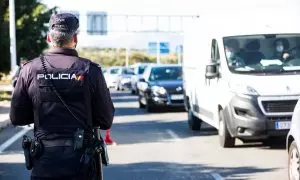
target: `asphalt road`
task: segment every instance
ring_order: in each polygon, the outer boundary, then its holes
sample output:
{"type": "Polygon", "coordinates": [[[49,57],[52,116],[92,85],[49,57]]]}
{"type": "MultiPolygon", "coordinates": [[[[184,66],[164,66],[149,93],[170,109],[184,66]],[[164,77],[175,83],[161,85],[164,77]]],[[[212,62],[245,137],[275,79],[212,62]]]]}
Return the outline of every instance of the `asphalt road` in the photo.
{"type": "MultiPolygon", "coordinates": [[[[147,113],[143,110],[138,108],[137,97],[131,95],[125,92],[120,93],[112,92],[112,96],[116,109],[116,114],[111,134],[114,140],[117,141],[118,145],[109,147],[110,165],[104,168],[104,178],[110,180],[201,180],[242,179],[240,180],[252,179],[267,180],[265,179],[283,180],[287,180],[287,154],[284,146],[284,142],[277,143],[270,147],[267,147],[260,144],[243,144],[239,141],[237,147],[230,149],[223,149],[219,147],[217,132],[212,128],[207,125],[203,128],[201,132],[193,132],[187,129],[187,114],[183,111],[179,109],[162,109],[161,112],[153,113],[147,113]]],[[[20,139],[18,139],[10,145],[0,154],[0,180],[28,180],[30,172],[25,169],[24,160],[20,143],[20,139]]],[[[21,131],[32,134],[32,130],[28,129],[10,127],[0,132],[0,153],[3,143],[21,131]]]]}

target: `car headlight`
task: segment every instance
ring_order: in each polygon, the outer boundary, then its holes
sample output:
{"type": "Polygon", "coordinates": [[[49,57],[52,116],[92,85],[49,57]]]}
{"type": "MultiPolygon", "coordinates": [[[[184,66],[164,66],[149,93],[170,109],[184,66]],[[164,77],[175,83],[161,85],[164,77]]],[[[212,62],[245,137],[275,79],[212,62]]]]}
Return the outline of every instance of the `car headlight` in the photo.
{"type": "Polygon", "coordinates": [[[233,92],[237,94],[244,95],[259,95],[257,91],[252,87],[247,85],[241,84],[229,83],[229,87],[231,90],[233,92]]]}
{"type": "Polygon", "coordinates": [[[153,86],[151,89],[154,95],[165,95],[167,92],[165,88],[163,87],[157,86],[153,86]]]}

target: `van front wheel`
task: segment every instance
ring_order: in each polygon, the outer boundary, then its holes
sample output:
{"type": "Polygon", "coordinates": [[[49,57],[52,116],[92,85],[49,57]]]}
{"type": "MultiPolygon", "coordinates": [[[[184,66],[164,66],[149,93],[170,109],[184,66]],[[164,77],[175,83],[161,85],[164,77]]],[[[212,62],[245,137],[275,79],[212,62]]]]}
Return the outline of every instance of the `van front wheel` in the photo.
{"type": "Polygon", "coordinates": [[[219,139],[221,147],[225,148],[234,147],[235,143],[235,138],[231,137],[230,133],[229,133],[226,121],[223,110],[220,110],[219,115],[219,127],[218,131],[219,139]]]}
{"type": "Polygon", "coordinates": [[[186,112],[188,112],[190,108],[189,102],[189,98],[185,95],[184,96],[184,108],[186,112]]]}
{"type": "Polygon", "coordinates": [[[295,141],[293,143],[292,141],[291,147],[290,145],[288,156],[289,154],[288,163],[288,170],[289,180],[299,180],[300,178],[300,168],[299,162],[300,160],[299,155],[299,151],[295,141]]]}
{"type": "Polygon", "coordinates": [[[192,113],[191,107],[188,111],[188,121],[189,129],[190,129],[194,131],[200,131],[201,128],[202,120],[193,115],[193,111],[192,113]]]}

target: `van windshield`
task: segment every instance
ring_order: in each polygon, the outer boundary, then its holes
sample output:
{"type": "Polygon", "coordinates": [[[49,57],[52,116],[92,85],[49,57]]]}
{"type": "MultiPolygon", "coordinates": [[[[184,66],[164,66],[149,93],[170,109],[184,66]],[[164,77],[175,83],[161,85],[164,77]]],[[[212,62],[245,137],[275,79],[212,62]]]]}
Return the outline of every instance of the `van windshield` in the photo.
{"type": "Polygon", "coordinates": [[[238,73],[291,73],[300,72],[300,34],[266,34],[264,35],[234,36],[228,37],[223,38],[224,44],[224,49],[227,61],[228,66],[231,72],[238,73]]]}
{"type": "Polygon", "coordinates": [[[145,69],[147,66],[145,65],[141,66],[139,66],[138,69],[138,74],[140,75],[144,73],[145,69]]]}

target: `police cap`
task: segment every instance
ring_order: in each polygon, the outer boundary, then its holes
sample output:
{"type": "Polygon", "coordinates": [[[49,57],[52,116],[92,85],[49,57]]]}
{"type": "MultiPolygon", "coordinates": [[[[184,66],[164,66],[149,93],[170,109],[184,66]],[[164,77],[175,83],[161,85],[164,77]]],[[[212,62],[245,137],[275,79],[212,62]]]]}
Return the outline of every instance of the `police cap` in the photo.
{"type": "Polygon", "coordinates": [[[55,14],[51,16],[49,23],[49,26],[50,30],[51,30],[68,33],[72,33],[76,32],[79,27],[79,22],[78,18],[74,15],[70,13],[58,13],[60,14],[55,14]]]}

